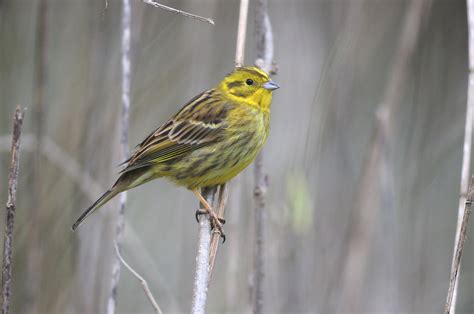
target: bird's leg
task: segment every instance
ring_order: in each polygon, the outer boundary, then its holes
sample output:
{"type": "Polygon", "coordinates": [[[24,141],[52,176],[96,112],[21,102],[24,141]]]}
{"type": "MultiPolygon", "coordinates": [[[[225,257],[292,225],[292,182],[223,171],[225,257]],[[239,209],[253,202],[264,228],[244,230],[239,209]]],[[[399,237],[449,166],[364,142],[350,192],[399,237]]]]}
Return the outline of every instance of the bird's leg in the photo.
{"type": "Polygon", "coordinates": [[[217,229],[219,232],[223,240],[224,243],[225,241],[225,234],[223,230],[222,224],[226,223],[225,222],[224,218],[219,218],[215,213],[212,208],[206,200],[197,189],[192,189],[193,193],[197,196],[200,201],[200,203],[205,207],[201,210],[202,209],[198,209],[196,212],[196,218],[199,223],[198,217],[199,215],[204,214],[208,214],[210,219],[212,229],[217,229]]]}

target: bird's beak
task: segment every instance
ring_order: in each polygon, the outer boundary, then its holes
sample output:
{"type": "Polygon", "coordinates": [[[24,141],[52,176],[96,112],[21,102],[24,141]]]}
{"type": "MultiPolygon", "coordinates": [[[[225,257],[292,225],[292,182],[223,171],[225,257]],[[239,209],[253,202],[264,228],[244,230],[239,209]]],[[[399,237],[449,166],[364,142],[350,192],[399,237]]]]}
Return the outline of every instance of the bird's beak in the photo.
{"type": "Polygon", "coordinates": [[[270,80],[263,84],[262,87],[270,91],[273,91],[279,88],[280,88],[280,86],[270,79],[270,80]]]}

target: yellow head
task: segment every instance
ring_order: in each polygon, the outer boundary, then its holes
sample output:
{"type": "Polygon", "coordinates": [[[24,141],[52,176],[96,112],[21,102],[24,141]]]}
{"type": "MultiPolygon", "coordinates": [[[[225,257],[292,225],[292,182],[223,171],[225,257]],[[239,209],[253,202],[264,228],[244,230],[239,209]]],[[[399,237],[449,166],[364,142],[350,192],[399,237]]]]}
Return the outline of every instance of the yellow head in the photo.
{"type": "Polygon", "coordinates": [[[271,80],[267,73],[256,67],[251,66],[239,67],[223,79],[216,88],[233,101],[239,103],[260,108],[261,110],[268,111],[270,106],[272,95],[272,91],[278,89],[279,87],[276,83],[271,80]]]}

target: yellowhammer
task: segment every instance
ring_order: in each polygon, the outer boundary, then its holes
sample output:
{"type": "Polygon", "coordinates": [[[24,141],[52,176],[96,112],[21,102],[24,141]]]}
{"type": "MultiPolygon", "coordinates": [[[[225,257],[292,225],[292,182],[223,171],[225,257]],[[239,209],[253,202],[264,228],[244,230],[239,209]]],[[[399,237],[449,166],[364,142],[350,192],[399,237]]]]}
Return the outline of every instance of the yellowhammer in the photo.
{"type": "Polygon", "coordinates": [[[126,165],[115,184],[79,217],[72,227],[73,231],[92,213],[118,194],[154,179],[164,177],[193,191],[205,208],[205,212],[209,215],[212,226],[219,229],[223,236],[221,223],[211,207],[199,192],[199,188],[215,186],[226,183],[249,165],[254,159],[266,141],[269,131],[272,91],[280,88],[265,72],[256,67],[238,67],[213,88],[198,95],[188,102],[179,112],[148,136],[137,148],[131,157],[126,161],[126,165]]]}

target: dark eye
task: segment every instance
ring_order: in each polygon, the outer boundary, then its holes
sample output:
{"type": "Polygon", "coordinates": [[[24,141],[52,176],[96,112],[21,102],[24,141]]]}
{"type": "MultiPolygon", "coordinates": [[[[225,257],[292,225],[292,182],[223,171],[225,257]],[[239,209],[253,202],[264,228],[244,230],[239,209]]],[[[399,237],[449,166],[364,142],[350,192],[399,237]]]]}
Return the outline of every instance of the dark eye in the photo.
{"type": "Polygon", "coordinates": [[[253,85],[254,81],[251,79],[247,79],[246,82],[247,85],[253,85]]]}

